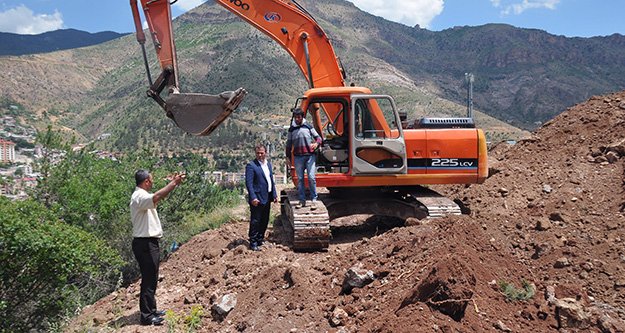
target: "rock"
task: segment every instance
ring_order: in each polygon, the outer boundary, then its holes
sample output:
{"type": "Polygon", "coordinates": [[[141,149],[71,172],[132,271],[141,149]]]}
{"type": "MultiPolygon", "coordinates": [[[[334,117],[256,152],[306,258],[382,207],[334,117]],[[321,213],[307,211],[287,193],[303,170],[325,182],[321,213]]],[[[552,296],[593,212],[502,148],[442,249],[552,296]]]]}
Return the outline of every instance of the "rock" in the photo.
{"type": "Polygon", "coordinates": [[[211,312],[213,319],[220,322],[224,320],[229,313],[236,306],[237,302],[236,294],[230,293],[232,294],[227,294],[221,297],[216,303],[212,305],[211,312]]]}
{"type": "Polygon", "coordinates": [[[498,191],[502,197],[506,197],[510,194],[509,193],[508,189],[501,187],[498,191]]]}
{"type": "Polygon", "coordinates": [[[537,221],[535,229],[539,231],[544,231],[549,230],[552,226],[551,222],[547,219],[545,218],[541,218],[537,221]]]}
{"type": "Polygon", "coordinates": [[[234,248],[233,253],[236,255],[240,255],[244,253],[248,250],[248,247],[246,245],[242,244],[234,248]]]}
{"type": "Polygon", "coordinates": [[[617,153],[613,151],[609,151],[605,156],[608,162],[610,163],[614,163],[618,161],[620,157],[617,153]]]}
{"type": "Polygon", "coordinates": [[[606,150],[609,152],[615,152],[619,154],[619,156],[625,156],[625,139],[623,139],[618,142],[613,143],[606,147],[606,150]]]}
{"type": "Polygon", "coordinates": [[[608,161],[606,157],[604,156],[599,156],[594,159],[595,164],[596,163],[601,163],[606,162],[608,161]]]}
{"type": "Polygon", "coordinates": [[[554,303],[556,299],[555,296],[555,287],[553,286],[547,286],[545,292],[545,298],[550,304],[554,303]]]}
{"type": "Polygon", "coordinates": [[[221,249],[209,248],[208,247],[202,254],[202,260],[209,260],[220,256],[221,254],[221,249]]]}
{"type": "Polygon", "coordinates": [[[421,225],[423,224],[421,220],[418,219],[413,217],[410,217],[405,220],[405,226],[416,226],[421,225]]]}
{"type": "Polygon", "coordinates": [[[335,327],[344,325],[346,320],[347,320],[348,316],[347,312],[342,309],[338,307],[336,308],[335,308],[331,316],[329,321],[331,326],[335,327]]]}
{"type": "Polygon", "coordinates": [[[549,220],[553,221],[564,222],[565,222],[565,219],[563,215],[559,212],[552,212],[549,217],[549,220]]]}
{"type": "Polygon", "coordinates": [[[95,326],[99,326],[105,324],[108,320],[108,319],[105,315],[101,314],[95,314],[93,318],[93,324],[94,322],[95,326]]]}
{"type": "Polygon", "coordinates": [[[557,299],[555,303],[556,309],[556,320],[557,318],[559,328],[588,329],[591,323],[591,313],[585,309],[581,303],[572,298],[564,298],[562,299],[557,299]]]}
{"type": "Polygon", "coordinates": [[[571,265],[569,261],[566,257],[562,257],[558,259],[557,259],[555,263],[554,264],[554,268],[563,268],[567,267],[571,265]]]}
{"type": "Polygon", "coordinates": [[[616,289],[625,288],[625,279],[619,279],[614,282],[614,288],[616,289]]]}
{"type": "Polygon", "coordinates": [[[498,320],[493,326],[499,330],[500,330],[504,332],[512,332],[512,330],[505,325],[502,321],[498,320]]]}
{"type": "Polygon", "coordinates": [[[345,274],[343,282],[341,294],[349,294],[353,288],[361,288],[367,285],[375,280],[374,273],[370,270],[364,270],[362,263],[359,263],[349,269],[345,274]]]}
{"type": "Polygon", "coordinates": [[[548,253],[551,249],[552,248],[550,244],[548,243],[540,243],[542,244],[535,245],[534,248],[534,253],[532,256],[533,259],[537,259],[548,253]]]}
{"type": "Polygon", "coordinates": [[[591,261],[589,261],[582,263],[580,266],[584,271],[589,272],[593,270],[594,266],[591,261]]]}
{"type": "Polygon", "coordinates": [[[594,158],[593,159],[597,157],[602,155],[603,154],[601,150],[597,148],[592,148],[591,151],[590,155],[594,158]]]}
{"type": "Polygon", "coordinates": [[[542,189],[543,193],[547,193],[547,194],[552,192],[552,188],[551,186],[547,184],[543,184],[542,189]]]}
{"type": "Polygon", "coordinates": [[[601,332],[606,333],[620,333],[625,332],[625,322],[614,319],[607,315],[602,315],[597,321],[597,325],[601,331],[601,332]]]}

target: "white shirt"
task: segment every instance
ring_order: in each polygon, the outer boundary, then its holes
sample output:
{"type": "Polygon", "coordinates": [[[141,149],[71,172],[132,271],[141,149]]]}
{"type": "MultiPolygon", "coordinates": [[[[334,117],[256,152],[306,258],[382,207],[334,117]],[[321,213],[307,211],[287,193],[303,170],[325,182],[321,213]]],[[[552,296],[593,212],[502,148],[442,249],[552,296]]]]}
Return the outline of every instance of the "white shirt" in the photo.
{"type": "Polygon", "coordinates": [[[259,161],[261,167],[263,171],[268,184],[268,192],[271,192],[272,188],[271,183],[270,172],[268,166],[267,160],[265,158],[264,162],[261,162],[259,161]]]}
{"type": "Polygon", "coordinates": [[[130,206],[131,217],[133,228],[133,237],[146,237],[161,238],[163,234],[161,223],[156,210],[156,206],[153,201],[154,194],[149,193],[145,190],[137,186],[131,197],[130,206]]]}

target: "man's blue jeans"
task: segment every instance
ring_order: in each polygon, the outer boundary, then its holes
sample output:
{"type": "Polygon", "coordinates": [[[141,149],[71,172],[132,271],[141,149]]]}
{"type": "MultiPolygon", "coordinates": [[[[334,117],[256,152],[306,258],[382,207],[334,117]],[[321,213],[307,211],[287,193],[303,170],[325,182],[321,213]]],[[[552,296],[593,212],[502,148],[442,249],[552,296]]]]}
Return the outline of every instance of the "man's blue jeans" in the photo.
{"type": "Polygon", "coordinates": [[[316,157],[313,153],[313,155],[294,156],[294,162],[295,166],[296,174],[298,178],[298,197],[301,202],[306,201],[305,189],[304,180],[304,170],[306,170],[308,177],[308,183],[311,196],[311,200],[317,200],[316,181],[315,177],[316,167],[316,157]]]}

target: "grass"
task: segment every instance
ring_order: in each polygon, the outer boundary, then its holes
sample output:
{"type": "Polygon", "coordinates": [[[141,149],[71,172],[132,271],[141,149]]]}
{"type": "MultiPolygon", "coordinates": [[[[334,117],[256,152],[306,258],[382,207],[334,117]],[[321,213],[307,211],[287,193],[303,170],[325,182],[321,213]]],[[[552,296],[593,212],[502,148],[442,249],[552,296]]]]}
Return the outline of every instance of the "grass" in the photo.
{"type": "MultiPolygon", "coordinates": [[[[222,225],[236,219],[232,213],[233,207],[221,206],[223,207],[218,207],[207,213],[202,212],[192,213],[184,217],[177,228],[177,231],[173,238],[177,243],[181,244],[185,243],[195,236],[207,230],[216,229],[222,225]]],[[[169,244],[171,240],[170,238],[166,244],[169,244]]]]}
{"type": "Polygon", "coordinates": [[[506,300],[511,302],[518,301],[525,301],[531,299],[535,294],[535,286],[524,280],[521,281],[521,288],[517,289],[515,285],[506,281],[500,280],[498,284],[500,291],[506,298],[506,300]]]}

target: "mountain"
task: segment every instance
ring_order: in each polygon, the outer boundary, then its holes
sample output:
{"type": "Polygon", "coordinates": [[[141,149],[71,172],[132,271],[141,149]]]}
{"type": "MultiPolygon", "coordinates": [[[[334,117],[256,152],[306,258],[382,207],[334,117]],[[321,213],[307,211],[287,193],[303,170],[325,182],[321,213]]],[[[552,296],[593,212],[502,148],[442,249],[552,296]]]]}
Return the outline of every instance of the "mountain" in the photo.
{"type": "Polygon", "coordinates": [[[382,35],[384,39],[397,48],[402,47],[403,52],[387,54],[385,50],[378,47],[375,54],[400,69],[410,74],[412,78],[433,77],[443,90],[443,97],[461,102],[466,96],[466,90],[456,82],[463,77],[463,73],[470,72],[475,73],[474,102],[486,113],[525,129],[534,129],[539,124],[551,119],[567,107],[585,100],[594,95],[625,89],[625,40],[625,36],[618,34],[605,37],[573,38],[552,35],[544,31],[532,29],[521,29],[501,24],[491,24],[477,27],[460,27],[439,32],[433,32],[414,28],[407,44],[392,36],[404,36],[400,33],[382,35]],[[412,53],[419,57],[410,57],[412,53]]]}
{"type": "Polygon", "coordinates": [[[11,55],[23,55],[49,52],[82,47],[103,43],[120,37],[126,35],[110,31],[93,33],[72,29],[61,29],[36,35],[25,35],[0,32],[0,56],[11,55]]]}
{"type": "MultiPolygon", "coordinates": [[[[305,80],[288,54],[273,41],[218,5],[208,2],[174,20],[182,92],[216,93],[245,86],[249,93],[242,105],[230,118],[230,128],[236,125],[241,131],[234,133],[223,126],[209,137],[191,137],[175,127],[156,104],[145,97],[147,82],[140,50],[133,36],[126,36],[95,46],[36,55],[0,58],[4,71],[0,73],[1,97],[22,105],[40,115],[43,123],[53,122],[74,129],[89,139],[104,133],[112,134],[103,146],[118,149],[152,148],[165,152],[188,150],[200,152],[228,153],[247,142],[252,142],[268,135],[270,140],[280,140],[280,133],[270,131],[271,126],[288,124],[289,109],[306,88],[305,80]]],[[[516,139],[528,135],[514,126],[531,129],[565,109],[591,95],[624,89],[625,79],[625,37],[620,35],[592,38],[569,38],[551,35],[543,31],[517,28],[505,25],[462,27],[436,32],[394,23],[361,11],[349,2],[341,0],[300,1],[330,36],[347,72],[347,82],[370,87],[376,92],[394,95],[400,109],[407,111],[410,119],[425,115],[465,115],[465,97],[464,72],[472,72],[475,76],[474,105],[479,126],[486,129],[489,140],[516,139]]],[[[153,75],[161,72],[151,46],[148,42],[148,58],[153,75]]]]}

